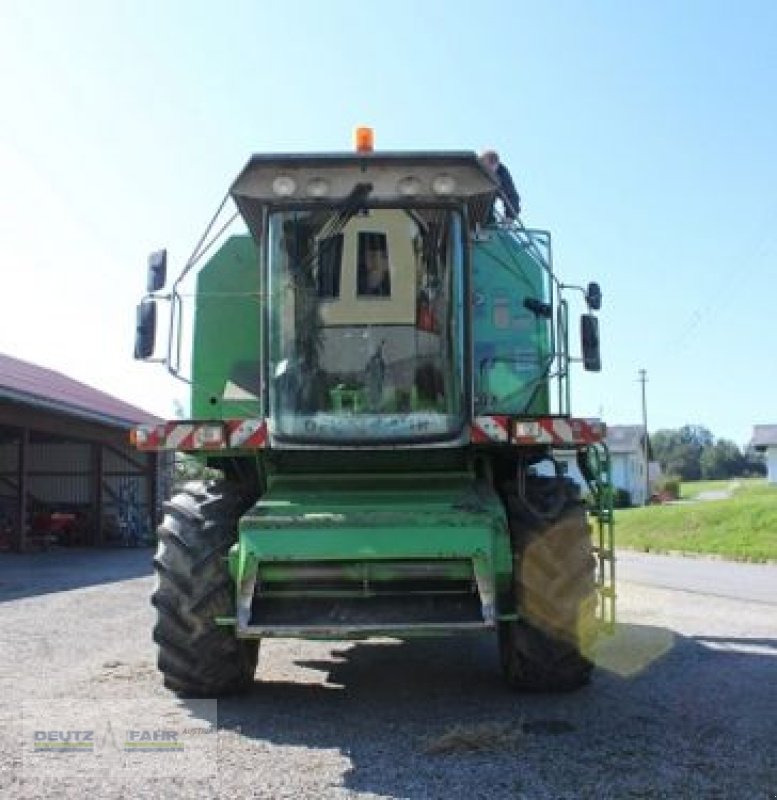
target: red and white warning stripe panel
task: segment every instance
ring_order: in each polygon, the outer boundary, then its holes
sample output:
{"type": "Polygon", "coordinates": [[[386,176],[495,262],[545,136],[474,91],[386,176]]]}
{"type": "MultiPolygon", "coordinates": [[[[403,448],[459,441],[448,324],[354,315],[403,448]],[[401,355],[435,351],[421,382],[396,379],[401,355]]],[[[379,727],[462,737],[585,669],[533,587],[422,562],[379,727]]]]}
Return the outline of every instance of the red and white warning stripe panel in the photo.
{"type": "Polygon", "coordinates": [[[510,418],[505,416],[479,416],[474,419],[471,428],[471,441],[476,444],[489,443],[509,443],[509,436],[510,418]]]}
{"type": "Polygon", "coordinates": [[[230,435],[229,440],[231,448],[264,448],[268,440],[268,432],[266,419],[246,419],[244,420],[234,420],[229,423],[235,425],[230,430],[230,435]]]}
{"type": "Polygon", "coordinates": [[[569,418],[547,417],[532,419],[514,419],[507,416],[479,416],[474,419],[471,428],[471,442],[476,443],[498,443],[524,445],[551,445],[557,447],[587,445],[603,441],[605,436],[605,425],[600,421],[569,418]]]}
{"type": "Polygon", "coordinates": [[[265,419],[244,419],[207,422],[169,422],[159,425],[139,426],[132,431],[131,439],[137,449],[145,451],[168,450],[193,451],[206,450],[247,449],[264,448],[267,443],[267,427],[265,419]]]}

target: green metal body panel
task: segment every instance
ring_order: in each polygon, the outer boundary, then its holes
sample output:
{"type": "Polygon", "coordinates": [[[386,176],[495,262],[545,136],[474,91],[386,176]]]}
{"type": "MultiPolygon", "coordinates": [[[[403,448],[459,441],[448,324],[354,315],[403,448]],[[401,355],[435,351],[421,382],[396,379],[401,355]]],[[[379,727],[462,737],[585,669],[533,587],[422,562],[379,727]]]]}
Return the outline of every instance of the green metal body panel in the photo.
{"type": "Polygon", "coordinates": [[[260,281],[256,250],[251,237],[247,236],[231,236],[202,268],[197,277],[197,282],[192,361],[192,417],[198,419],[257,417],[263,414],[259,381],[260,371],[260,328],[261,322],[260,281]]]}
{"type": "Polygon", "coordinates": [[[539,318],[523,306],[527,298],[550,302],[546,271],[535,254],[517,240],[508,229],[489,229],[481,239],[473,244],[472,272],[473,276],[473,342],[474,358],[473,371],[477,414],[549,414],[549,391],[546,373],[551,346],[548,320],[539,318]]]}
{"type": "MultiPolygon", "coordinates": [[[[231,553],[230,568],[239,587],[253,595],[255,581],[264,597],[291,596],[299,598],[330,597],[364,597],[380,595],[386,585],[406,577],[409,569],[415,577],[433,574],[439,588],[469,580],[478,588],[484,620],[482,627],[492,627],[498,614],[508,614],[512,559],[504,507],[495,492],[466,473],[394,474],[358,474],[317,476],[289,475],[272,477],[265,495],[239,521],[239,541],[231,553]],[[301,564],[312,570],[325,570],[330,584],[323,587],[305,582],[301,564]],[[287,584],[298,579],[291,591],[287,584]]],[[[329,628],[333,637],[364,635],[364,625],[348,633],[349,625],[298,625],[293,634],[327,637],[329,628]]],[[[409,625],[388,626],[394,633],[406,636],[445,626],[409,625]]],[[[237,632],[251,635],[245,616],[237,632]]],[[[274,635],[266,627],[260,635],[274,635]]],[[[287,627],[278,635],[289,635],[287,627]]]]}

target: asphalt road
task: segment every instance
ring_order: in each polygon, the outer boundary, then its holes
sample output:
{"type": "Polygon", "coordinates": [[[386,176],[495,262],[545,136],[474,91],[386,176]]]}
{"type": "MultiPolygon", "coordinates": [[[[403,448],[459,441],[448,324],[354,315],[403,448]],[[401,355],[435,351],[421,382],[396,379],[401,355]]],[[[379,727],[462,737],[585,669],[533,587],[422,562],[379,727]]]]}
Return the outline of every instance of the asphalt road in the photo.
{"type": "Polygon", "coordinates": [[[654,557],[621,558],[618,631],[599,646],[593,684],[580,692],[555,696],[514,694],[505,689],[498,674],[496,648],[491,637],[404,641],[392,639],[362,643],[273,641],[263,643],[256,685],[248,696],[218,701],[214,735],[199,737],[181,758],[197,758],[180,766],[175,753],[133,753],[118,767],[96,769],[95,754],[37,753],[32,761],[30,727],[58,728],[88,711],[99,719],[118,704],[147,704],[161,727],[185,717],[188,727],[207,726],[209,709],[179,702],[161,686],[149,633],[153,619],[148,550],[0,557],[0,797],[84,797],[435,798],[547,798],[700,798],[772,800],[777,796],[777,617],[770,594],[749,599],[720,592],[719,568],[740,566],[688,560],[684,588],[669,588],[662,572],[658,588],[631,581],[631,570],[649,570],[654,557]],[[708,582],[689,584],[698,569],[708,582]],[[74,769],[75,757],[85,758],[83,769],[74,769]]]}
{"type": "Polygon", "coordinates": [[[730,598],[777,605],[777,565],[736,563],[705,558],[689,558],[658,555],[646,555],[621,550],[618,554],[617,567],[619,579],[632,583],[660,588],[680,590],[711,597],[730,598]]]}

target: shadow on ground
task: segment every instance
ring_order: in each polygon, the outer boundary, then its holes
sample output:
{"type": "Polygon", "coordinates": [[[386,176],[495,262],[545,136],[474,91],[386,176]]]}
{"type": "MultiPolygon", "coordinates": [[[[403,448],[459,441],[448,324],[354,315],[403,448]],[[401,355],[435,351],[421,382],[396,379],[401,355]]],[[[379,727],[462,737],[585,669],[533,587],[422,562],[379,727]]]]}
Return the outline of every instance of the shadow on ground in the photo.
{"type": "Polygon", "coordinates": [[[114,549],[57,548],[43,552],[22,554],[0,553],[0,602],[55,592],[64,591],[151,575],[153,550],[147,547],[114,549]]]}
{"type": "Polygon", "coordinates": [[[777,641],[760,642],[762,653],[742,652],[735,641],[715,648],[655,626],[619,625],[616,635],[601,645],[593,684],[577,692],[557,695],[529,695],[510,692],[501,682],[493,640],[482,638],[352,643],[329,650],[326,659],[295,661],[295,678],[311,671],[325,674],[326,682],[258,681],[251,695],[219,702],[219,727],[244,739],[302,748],[336,750],[351,762],[343,783],[346,790],[396,798],[499,797],[647,797],[686,796],[737,797],[738,777],[746,773],[750,782],[777,780],[765,761],[777,728],[774,722],[774,696],[767,703],[765,728],[744,724],[732,740],[730,711],[749,714],[742,679],[774,686],[773,659],[777,641]]]}

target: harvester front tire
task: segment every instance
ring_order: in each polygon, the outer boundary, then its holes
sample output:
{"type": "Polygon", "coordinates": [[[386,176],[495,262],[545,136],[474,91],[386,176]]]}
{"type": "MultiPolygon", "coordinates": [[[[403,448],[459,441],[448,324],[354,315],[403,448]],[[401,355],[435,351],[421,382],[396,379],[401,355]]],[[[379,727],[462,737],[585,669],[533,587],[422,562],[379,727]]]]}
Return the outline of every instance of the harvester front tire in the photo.
{"type": "Polygon", "coordinates": [[[235,591],[225,558],[236,537],[236,526],[243,504],[238,489],[226,482],[194,482],[186,485],[182,491],[165,504],[165,516],[158,530],[159,542],[154,562],[157,584],[151,601],[158,615],[152,636],[158,647],[158,668],[163,674],[166,687],[182,697],[214,697],[243,692],[252,686],[258,658],[259,641],[236,639],[232,628],[215,625],[215,617],[235,617],[235,591]]]}
{"type": "Polygon", "coordinates": [[[510,523],[514,552],[514,587],[519,621],[501,623],[499,629],[500,654],[504,676],[511,687],[522,691],[543,692],[573,691],[590,682],[592,668],[591,653],[596,633],[596,592],[594,578],[594,561],[590,530],[584,506],[578,502],[568,503],[553,520],[534,520],[518,507],[516,498],[510,498],[510,523]]]}

